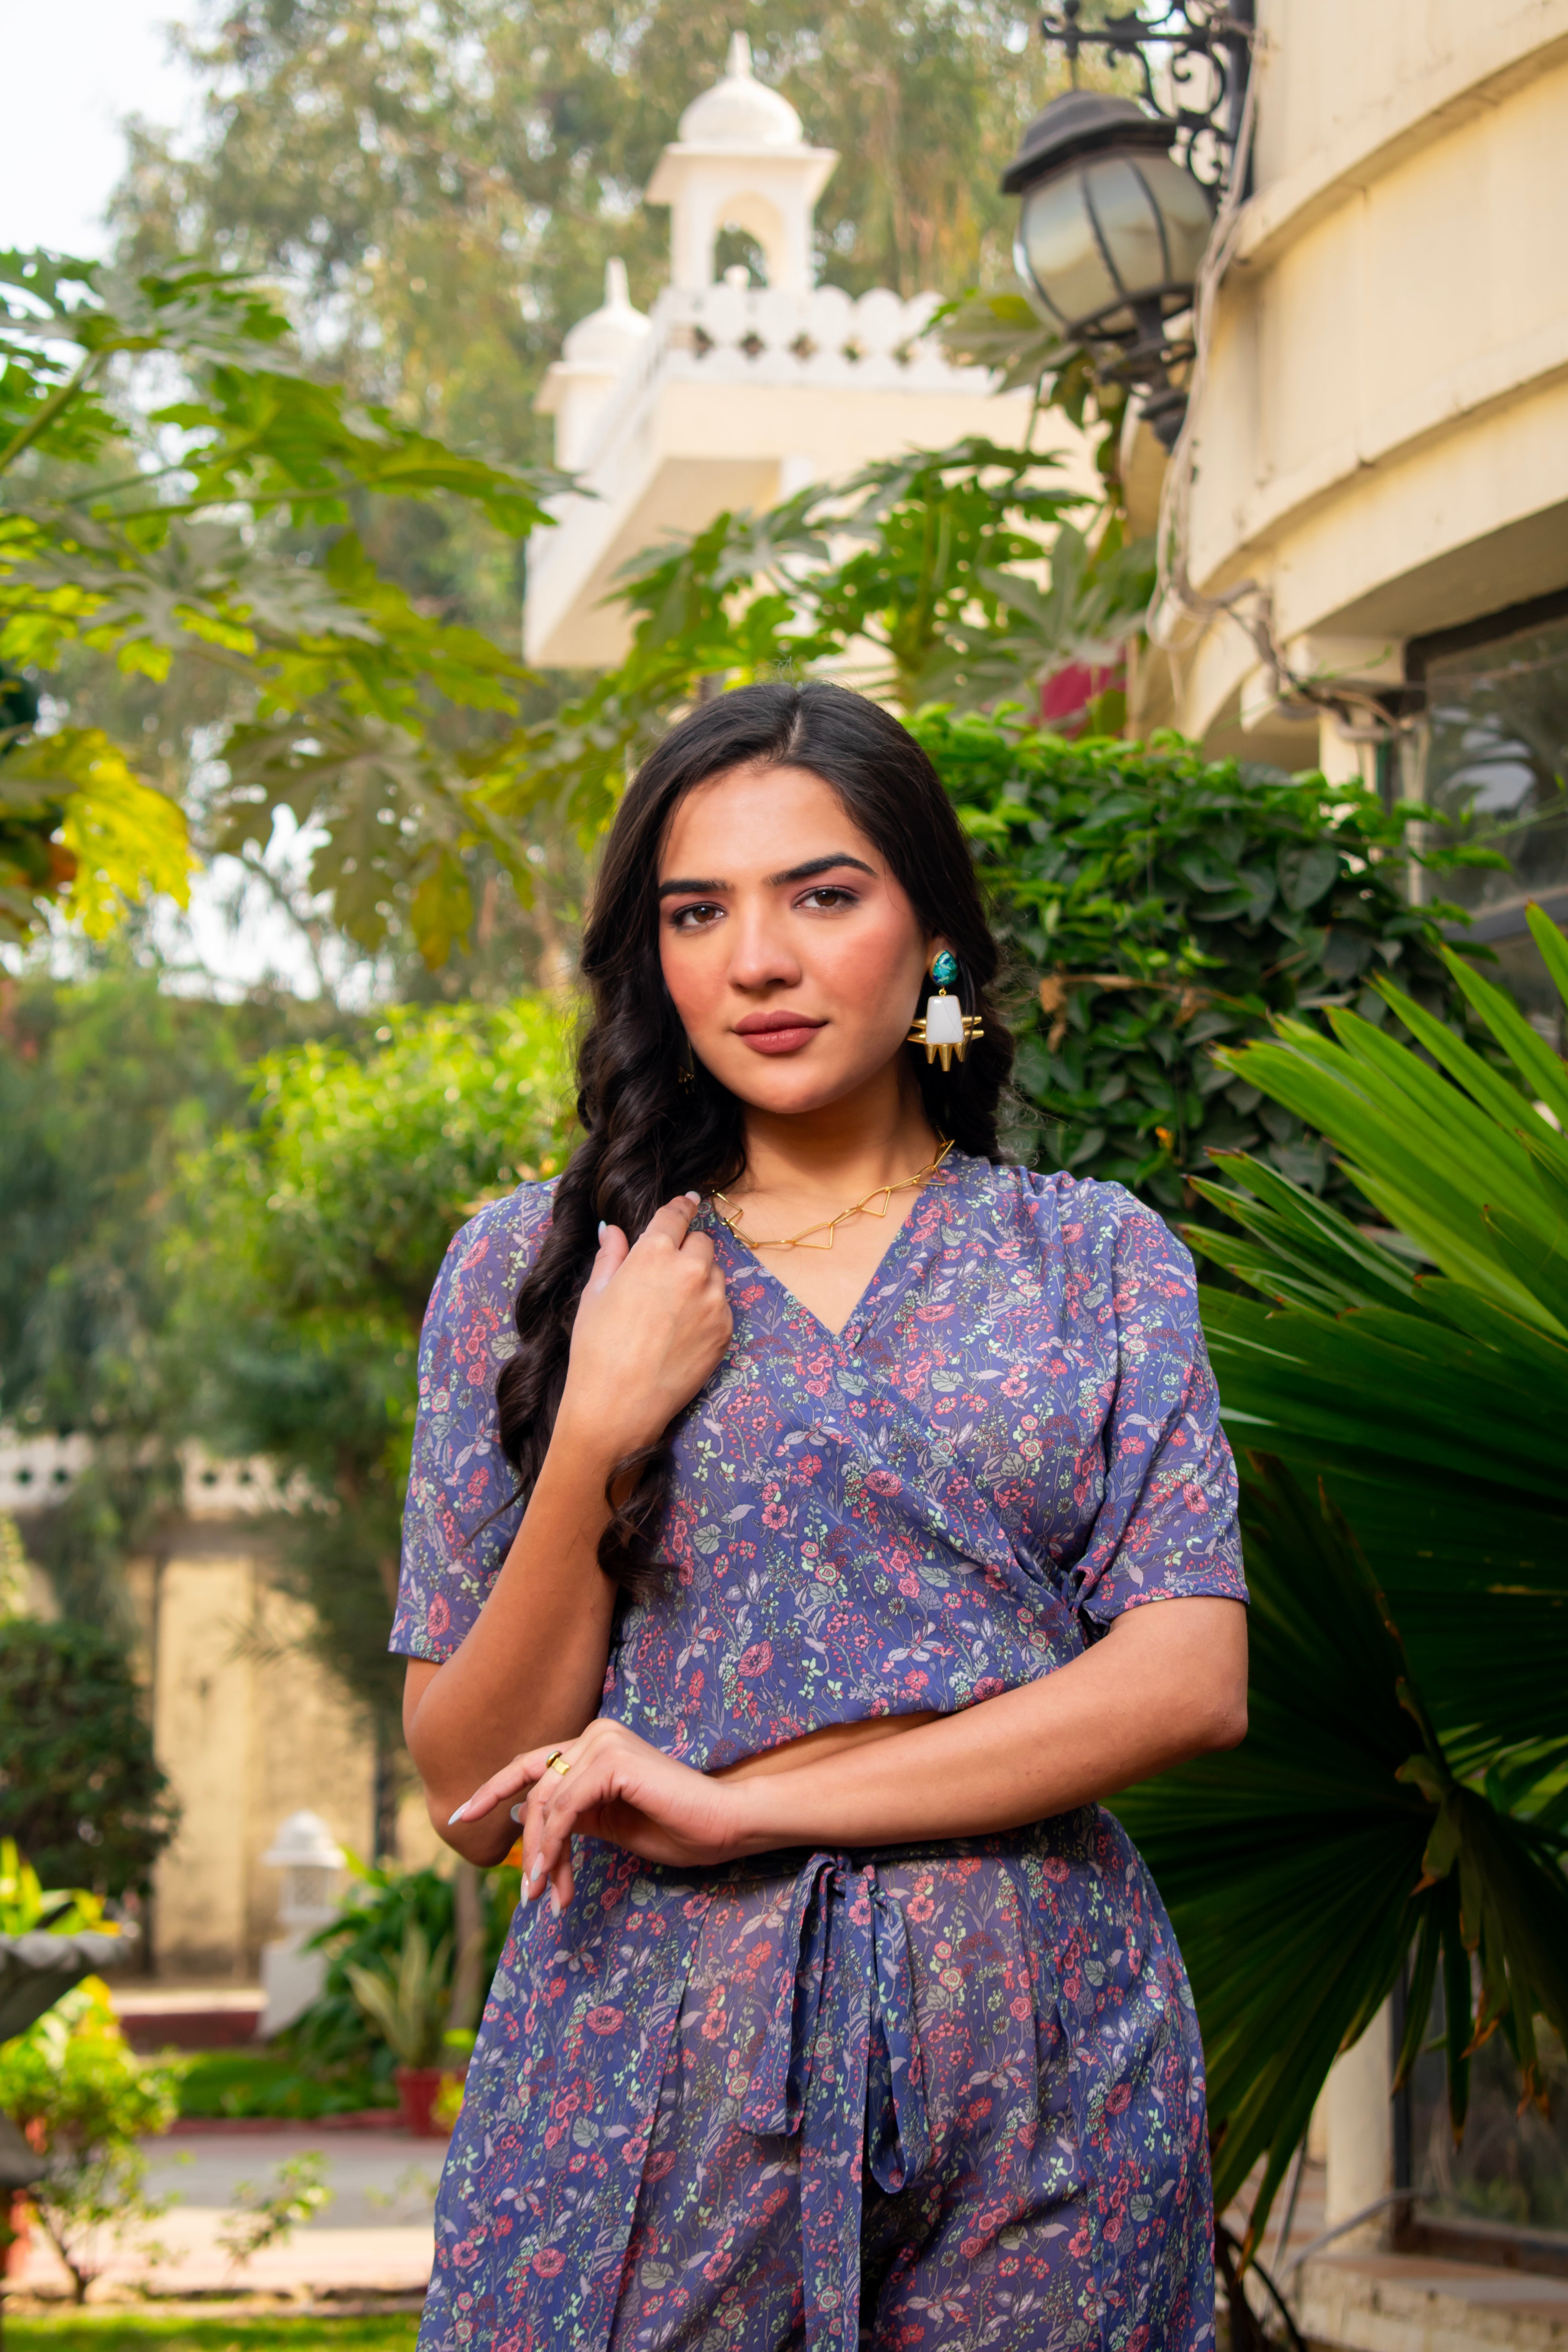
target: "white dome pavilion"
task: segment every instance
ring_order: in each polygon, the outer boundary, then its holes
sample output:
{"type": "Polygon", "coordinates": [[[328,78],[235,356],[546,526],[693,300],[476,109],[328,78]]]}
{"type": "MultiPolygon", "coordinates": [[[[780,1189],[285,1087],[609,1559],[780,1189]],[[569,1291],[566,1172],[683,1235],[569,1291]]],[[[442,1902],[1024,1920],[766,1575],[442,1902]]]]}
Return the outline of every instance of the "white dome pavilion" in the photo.
{"type": "Polygon", "coordinates": [[[606,262],[604,303],[572,327],[563,341],[562,358],[569,364],[616,373],[644,343],[650,331],[650,320],[631,304],[625,262],[614,257],[606,262]]]}
{"type": "Polygon", "coordinates": [[[802,142],[802,123],[796,111],[782,94],[758,82],[753,77],[749,37],[742,30],[732,34],[724,77],[689,105],[679,119],[678,138],[684,145],[750,149],[794,146],[802,142]]]}

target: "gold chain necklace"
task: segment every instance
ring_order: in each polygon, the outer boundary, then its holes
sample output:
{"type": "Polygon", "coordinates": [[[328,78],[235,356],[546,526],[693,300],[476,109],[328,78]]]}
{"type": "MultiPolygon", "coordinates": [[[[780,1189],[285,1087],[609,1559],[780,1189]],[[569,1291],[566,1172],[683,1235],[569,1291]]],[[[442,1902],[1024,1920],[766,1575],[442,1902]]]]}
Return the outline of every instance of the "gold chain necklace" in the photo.
{"type": "Polygon", "coordinates": [[[754,1251],[764,1248],[804,1247],[830,1251],[838,1227],[863,1213],[880,1217],[886,1216],[893,1193],[920,1187],[940,1169],[953,1146],[949,1139],[933,1160],[908,1178],[878,1188],[835,1216],[804,1229],[795,1235],[771,1240],[752,1240],[739,1232],[744,1208],[733,1209],[724,1193],[715,1191],[710,1199],[724,1205],[715,1213],[729,1231],[754,1251]],[[810,1236],[825,1232],[826,1239],[816,1242],[810,1236]],[[879,1200],[882,1205],[873,1208],[871,1204],[879,1200]]]}

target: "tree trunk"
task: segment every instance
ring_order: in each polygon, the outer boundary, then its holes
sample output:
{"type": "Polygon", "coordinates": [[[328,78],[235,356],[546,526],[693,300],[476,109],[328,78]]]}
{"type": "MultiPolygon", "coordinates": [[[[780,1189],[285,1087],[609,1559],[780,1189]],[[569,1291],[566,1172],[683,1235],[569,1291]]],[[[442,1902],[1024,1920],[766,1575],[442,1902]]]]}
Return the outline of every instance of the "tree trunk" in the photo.
{"type": "Polygon", "coordinates": [[[398,1777],[395,1757],[384,1732],[378,1730],[376,1737],[373,1798],[374,1858],[377,1863],[395,1864],[398,1858],[398,1777]]]}
{"type": "Polygon", "coordinates": [[[469,2032],[478,2027],[486,1989],[483,1977],[484,1931],[481,1874],[475,1864],[458,1860],[454,1874],[455,1933],[456,1956],[447,2022],[449,2030],[469,2032]]]}

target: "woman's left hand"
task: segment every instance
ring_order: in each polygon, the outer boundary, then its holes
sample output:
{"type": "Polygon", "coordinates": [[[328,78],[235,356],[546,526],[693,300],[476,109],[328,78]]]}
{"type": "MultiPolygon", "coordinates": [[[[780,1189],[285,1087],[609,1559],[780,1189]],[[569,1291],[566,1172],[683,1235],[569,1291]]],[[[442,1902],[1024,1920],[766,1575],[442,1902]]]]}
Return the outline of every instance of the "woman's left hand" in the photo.
{"type": "Polygon", "coordinates": [[[520,1755],[485,1783],[453,1817],[479,1821],[508,1798],[526,1800],[511,1807],[522,1828],[522,1900],[532,1900],[549,1887],[558,1909],[570,1902],[574,1885],[571,1841],[574,1832],[616,1843],[646,1860],[678,1866],[699,1866],[724,1861],[739,1851],[741,1791],[675,1760],[614,1721],[595,1719],[579,1738],[520,1755]],[[557,1753],[566,1771],[548,1763],[557,1753]]]}

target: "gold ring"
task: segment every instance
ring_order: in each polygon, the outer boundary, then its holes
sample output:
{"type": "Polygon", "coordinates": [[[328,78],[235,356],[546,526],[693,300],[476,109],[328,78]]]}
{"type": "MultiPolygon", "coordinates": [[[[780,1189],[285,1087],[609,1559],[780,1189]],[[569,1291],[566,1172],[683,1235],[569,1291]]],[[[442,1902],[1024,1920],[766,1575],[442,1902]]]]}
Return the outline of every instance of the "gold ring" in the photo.
{"type": "Polygon", "coordinates": [[[564,1759],[563,1751],[558,1747],[545,1760],[545,1769],[553,1770],[563,1778],[570,1771],[570,1764],[564,1759]]]}

